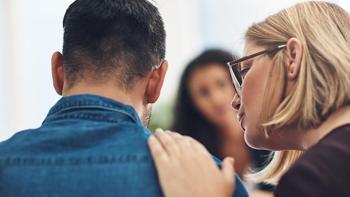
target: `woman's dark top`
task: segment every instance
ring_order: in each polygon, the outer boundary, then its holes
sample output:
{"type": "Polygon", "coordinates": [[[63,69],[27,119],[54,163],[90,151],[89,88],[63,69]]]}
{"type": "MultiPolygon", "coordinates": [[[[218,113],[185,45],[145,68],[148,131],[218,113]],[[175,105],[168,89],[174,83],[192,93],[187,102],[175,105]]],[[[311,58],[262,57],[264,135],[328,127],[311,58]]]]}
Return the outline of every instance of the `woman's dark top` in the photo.
{"type": "Polygon", "coordinates": [[[281,196],[285,197],[292,196],[294,197],[315,196],[319,197],[324,196],[339,197],[346,196],[350,196],[350,124],[348,124],[335,129],[326,136],[318,143],[305,152],[302,156],[281,179],[276,189],[275,194],[277,196],[281,196]]]}

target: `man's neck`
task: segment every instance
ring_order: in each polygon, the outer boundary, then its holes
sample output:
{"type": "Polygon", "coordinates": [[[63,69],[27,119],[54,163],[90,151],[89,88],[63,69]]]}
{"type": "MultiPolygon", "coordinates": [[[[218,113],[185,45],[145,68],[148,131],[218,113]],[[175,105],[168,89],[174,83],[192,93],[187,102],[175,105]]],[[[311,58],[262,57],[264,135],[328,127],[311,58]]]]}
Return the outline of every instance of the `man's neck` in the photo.
{"type": "Polygon", "coordinates": [[[138,91],[132,91],[128,92],[119,88],[114,85],[110,85],[102,84],[104,85],[81,84],[77,85],[76,85],[68,89],[64,89],[62,96],[69,96],[83,94],[91,94],[100,96],[112,99],[122,103],[128,105],[132,106],[140,117],[142,117],[143,111],[143,105],[142,94],[138,93],[138,91]]]}

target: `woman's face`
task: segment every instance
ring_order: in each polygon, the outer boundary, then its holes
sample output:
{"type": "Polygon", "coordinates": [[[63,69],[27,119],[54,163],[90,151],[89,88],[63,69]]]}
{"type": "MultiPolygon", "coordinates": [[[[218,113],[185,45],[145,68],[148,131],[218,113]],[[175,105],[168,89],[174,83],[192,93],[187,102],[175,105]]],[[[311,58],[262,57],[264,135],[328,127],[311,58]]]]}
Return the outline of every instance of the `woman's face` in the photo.
{"type": "MultiPolygon", "coordinates": [[[[244,135],[246,143],[250,146],[256,148],[269,147],[269,145],[273,139],[269,138],[266,138],[264,132],[260,128],[261,120],[260,120],[264,99],[269,99],[269,107],[276,107],[279,102],[276,98],[280,96],[274,96],[270,98],[265,98],[265,90],[274,86],[282,86],[282,84],[277,83],[268,84],[270,76],[270,72],[273,66],[272,59],[266,55],[262,55],[248,60],[242,63],[242,70],[248,69],[244,78],[242,88],[239,111],[238,116],[239,121],[242,127],[245,131],[244,135]]],[[[247,41],[245,46],[244,55],[250,55],[257,52],[264,50],[265,48],[257,46],[252,42],[247,41]]],[[[275,92],[272,94],[282,94],[279,92],[275,92]]],[[[283,89],[281,88],[275,88],[278,89],[283,89]]]]}
{"type": "Polygon", "coordinates": [[[198,68],[194,71],[190,77],[189,84],[189,91],[192,99],[199,112],[203,114],[205,118],[206,118],[216,126],[219,127],[225,127],[229,125],[233,124],[233,118],[236,118],[235,113],[231,106],[231,100],[235,93],[228,71],[224,66],[217,64],[209,64],[198,68]]]}

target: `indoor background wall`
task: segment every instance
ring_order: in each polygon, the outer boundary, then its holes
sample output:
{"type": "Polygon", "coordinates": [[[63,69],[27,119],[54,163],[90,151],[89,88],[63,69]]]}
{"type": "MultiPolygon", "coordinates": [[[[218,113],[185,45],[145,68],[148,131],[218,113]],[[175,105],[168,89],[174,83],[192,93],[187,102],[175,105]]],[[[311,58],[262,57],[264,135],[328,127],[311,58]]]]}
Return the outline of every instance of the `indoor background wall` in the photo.
{"type": "MultiPolygon", "coordinates": [[[[73,0],[0,0],[0,141],[6,139],[19,130],[38,127],[41,123],[50,108],[59,98],[53,90],[51,80],[50,59],[53,52],[62,48],[62,39],[63,35],[62,20],[66,9],[73,0]]],[[[154,107],[155,116],[152,121],[156,122],[165,117],[170,116],[171,110],[165,111],[172,101],[176,93],[179,78],[184,66],[191,58],[207,48],[223,48],[239,54],[243,45],[243,35],[246,28],[255,21],[260,20],[284,7],[289,6],[302,0],[247,0],[243,1],[223,0],[154,0],[159,8],[165,22],[168,36],[167,41],[167,59],[171,62],[160,101],[154,107]]],[[[332,0],[350,11],[350,2],[346,0],[332,0]]]]}

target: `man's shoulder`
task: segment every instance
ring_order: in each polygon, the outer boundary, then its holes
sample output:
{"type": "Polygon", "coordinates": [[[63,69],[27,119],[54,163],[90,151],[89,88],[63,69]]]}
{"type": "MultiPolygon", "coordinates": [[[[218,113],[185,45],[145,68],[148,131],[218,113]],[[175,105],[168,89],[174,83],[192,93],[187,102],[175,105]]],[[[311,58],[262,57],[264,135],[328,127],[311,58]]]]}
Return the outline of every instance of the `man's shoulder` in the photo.
{"type": "Polygon", "coordinates": [[[2,141],[0,141],[0,156],[4,156],[17,150],[21,148],[21,146],[25,144],[29,140],[25,137],[29,134],[33,132],[33,129],[26,129],[28,130],[24,130],[16,132],[16,133],[9,138],[2,141]]]}
{"type": "Polygon", "coordinates": [[[97,193],[112,194],[119,196],[127,194],[131,196],[160,196],[161,193],[153,161],[150,155],[147,144],[148,130],[141,127],[131,127],[131,130],[119,130],[119,126],[105,127],[103,126],[101,130],[96,127],[91,130],[86,130],[82,133],[71,133],[71,135],[57,135],[54,131],[41,129],[21,132],[0,144],[0,152],[6,152],[6,154],[0,154],[0,171],[2,171],[0,178],[8,187],[6,188],[0,188],[6,194],[17,192],[16,194],[21,195],[20,191],[27,191],[34,194],[41,194],[43,188],[49,193],[55,193],[59,192],[61,196],[69,196],[69,191],[74,191],[78,188],[77,196],[89,196],[89,191],[93,191],[97,193]],[[66,193],[58,190],[57,185],[67,190],[66,193]],[[10,189],[11,188],[21,188],[22,190],[15,191],[10,189]],[[83,182],[84,188],[80,186],[83,182]],[[35,176],[35,180],[31,178],[35,176]]]}
{"type": "MultiPolygon", "coordinates": [[[[107,163],[111,164],[116,163],[130,163],[134,162],[141,163],[148,163],[153,165],[147,143],[147,139],[151,133],[147,128],[137,125],[133,125],[121,126],[117,124],[107,126],[102,124],[98,126],[91,127],[84,126],[71,128],[67,130],[63,127],[52,128],[42,127],[35,129],[21,131],[4,141],[0,142],[0,162],[6,160],[7,162],[11,160],[21,161],[22,159],[31,161],[38,160],[42,161],[46,160],[45,165],[54,165],[56,160],[63,165],[75,163],[74,160],[79,160],[79,164],[107,163]]],[[[24,163],[24,165],[32,163],[24,163]]]]}
{"type": "Polygon", "coordinates": [[[78,154],[82,155],[89,154],[107,154],[107,155],[123,153],[135,152],[149,155],[149,151],[147,145],[147,137],[151,134],[149,130],[142,126],[134,124],[97,124],[91,125],[77,124],[74,126],[42,126],[36,129],[25,130],[18,132],[8,139],[4,141],[0,142],[0,157],[28,156],[30,157],[43,155],[48,156],[78,154]]]}

